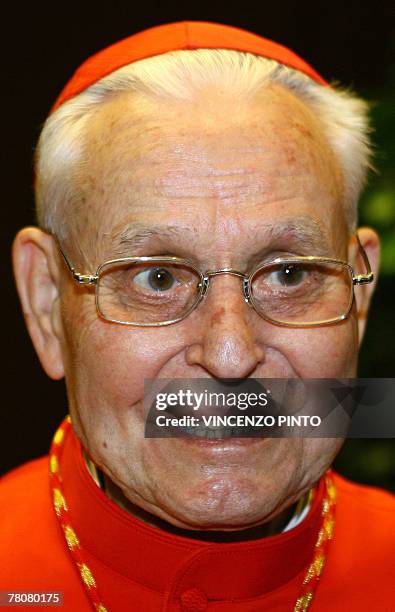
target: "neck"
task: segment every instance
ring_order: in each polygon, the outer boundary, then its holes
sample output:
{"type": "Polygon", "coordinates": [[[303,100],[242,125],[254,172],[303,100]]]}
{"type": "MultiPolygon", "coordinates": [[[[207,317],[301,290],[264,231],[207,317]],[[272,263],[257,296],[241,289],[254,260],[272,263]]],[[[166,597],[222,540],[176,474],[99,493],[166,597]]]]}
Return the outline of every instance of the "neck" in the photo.
{"type": "Polygon", "coordinates": [[[231,531],[211,530],[207,531],[187,529],[177,527],[135,505],[125,496],[120,488],[89,459],[84,452],[85,461],[89,471],[96,483],[106,494],[113,501],[124,510],[145,523],[176,535],[209,542],[238,542],[252,540],[275,535],[283,532],[291,520],[301,515],[311,501],[311,491],[306,494],[296,503],[285,509],[268,522],[251,528],[231,531]]]}

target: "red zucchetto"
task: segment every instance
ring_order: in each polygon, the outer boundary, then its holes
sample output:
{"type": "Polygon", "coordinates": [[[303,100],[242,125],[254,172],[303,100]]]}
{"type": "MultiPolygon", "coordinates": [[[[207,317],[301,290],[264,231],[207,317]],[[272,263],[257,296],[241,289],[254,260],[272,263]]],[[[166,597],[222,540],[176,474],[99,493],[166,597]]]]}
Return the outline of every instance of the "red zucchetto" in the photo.
{"type": "Polygon", "coordinates": [[[212,48],[217,49],[228,49],[251,53],[275,60],[291,68],[301,71],[320,84],[328,86],[324,78],[306,62],[291,50],[284,46],[251,32],[235,27],[216,23],[195,21],[183,21],[153,27],[134,34],[100,51],[89,58],[79,67],[63,89],[52,108],[51,112],[55,111],[63,103],[111,73],[124,66],[139,60],[172,51],[186,49],[212,48]]]}

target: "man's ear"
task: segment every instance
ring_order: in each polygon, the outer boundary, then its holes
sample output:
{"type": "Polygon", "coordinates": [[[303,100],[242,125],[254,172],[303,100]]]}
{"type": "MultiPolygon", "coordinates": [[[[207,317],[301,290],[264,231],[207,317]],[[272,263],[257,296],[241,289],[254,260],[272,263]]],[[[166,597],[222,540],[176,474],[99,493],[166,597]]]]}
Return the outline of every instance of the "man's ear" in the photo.
{"type": "Polygon", "coordinates": [[[30,336],[43,368],[48,376],[56,380],[63,378],[64,374],[64,363],[61,348],[62,331],[59,292],[60,275],[55,257],[54,241],[52,237],[36,227],[26,227],[19,231],[14,240],[12,251],[13,269],[24,316],[30,336]]]}
{"type": "MultiPolygon", "coordinates": [[[[374,278],[372,283],[361,285],[355,285],[354,289],[358,326],[359,344],[361,344],[364,335],[370,303],[377,282],[380,260],[380,240],[377,234],[372,228],[363,227],[358,229],[358,235],[363,248],[368,258],[374,278]]],[[[349,259],[353,266],[355,274],[362,274],[366,273],[366,267],[359,249],[354,244],[350,246],[349,259]]]]}

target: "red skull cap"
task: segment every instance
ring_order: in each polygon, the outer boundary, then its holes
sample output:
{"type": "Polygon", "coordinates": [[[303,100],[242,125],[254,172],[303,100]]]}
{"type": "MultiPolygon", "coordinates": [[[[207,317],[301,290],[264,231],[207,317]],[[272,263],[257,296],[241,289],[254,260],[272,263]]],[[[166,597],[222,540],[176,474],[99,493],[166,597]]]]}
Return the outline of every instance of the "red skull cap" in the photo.
{"type": "Polygon", "coordinates": [[[196,21],[182,21],[158,26],[141,31],[113,44],[90,57],[78,68],[61,92],[51,110],[52,112],[65,102],[78,94],[104,77],[124,66],[136,61],[175,50],[204,48],[229,49],[251,53],[275,60],[291,68],[301,71],[320,84],[326,86],[330,85],[312,67],[290,49],[270,40],[246,30],[231,26],[216,23],[196,21]]]}

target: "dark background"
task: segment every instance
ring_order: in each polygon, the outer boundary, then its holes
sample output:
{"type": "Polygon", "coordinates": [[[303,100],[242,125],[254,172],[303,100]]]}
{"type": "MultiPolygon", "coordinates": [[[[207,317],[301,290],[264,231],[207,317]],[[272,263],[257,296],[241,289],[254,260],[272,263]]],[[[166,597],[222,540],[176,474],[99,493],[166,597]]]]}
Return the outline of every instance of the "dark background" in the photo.
{"type": "MultiPolygon", "coordinates": [[[[394,59],[395,37],[393,0],[361,3],[353,0],[325,2],[206,2],[192,3],[148,1],[139,4],[128,2],[66,2],[9,5],[1,14],[2,56],[5,74],[2,91],[2,168],[4,172],[1,189],[3,222],[1,228],[2,287],[1,291],[2,339],[1,382],[4,400],[1,410],[0,471],[4,472],[25,461],[46,453],[55,428],[67,411],[64,383],[50,381],[42,371],[25,328],[12,278],[10,252],[13,236],[21,226],[34,223],[34,207],[32,187],[32,155],[40,129],[54,100],[76,67],[92,53],[139,30],[163,23],[182,20],[215,21],[248,29],[290,47],[308,61],[327,79],[341,82],[372,102],[377,174],[372,174],[361,202],[361,220],[377,228],[383,239],[383,257],[382,274],[373,304],[368,331],[361,354],[360,377],[393,377],[395,368],[394,348],[395,200],[395,185],[393,168],[395,157],[395,131],[394,102],[395,66],[394,59]]],[[[347,442],[335,464],[339,471],[355,480],[395,489],[395,440],[353,440],[347,442]]]]}

